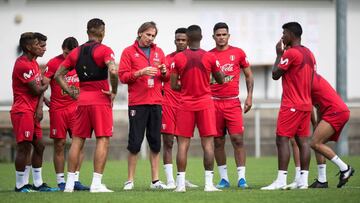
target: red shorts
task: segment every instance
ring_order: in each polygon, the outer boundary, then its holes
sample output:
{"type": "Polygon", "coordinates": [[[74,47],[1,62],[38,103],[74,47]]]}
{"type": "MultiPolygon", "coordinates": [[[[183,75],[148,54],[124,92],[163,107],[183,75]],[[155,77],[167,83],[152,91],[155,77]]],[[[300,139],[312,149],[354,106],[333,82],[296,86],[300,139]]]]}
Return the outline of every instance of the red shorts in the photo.
{"type": "Polygon", "coordinates": [[[193,134],[195,126],[195,123],[199,131],[200,136],[203,137],[210,136],[214,136],[216,133],[216,125],[215,110],[213,108],[207,109],[206,109],[198,111],[185,111],[181,109],[179,109],[176,115],[176,124],[175,135],[181,136],[184,137],[193,137],[193,134]]]}
{"type": "Polygon", "coordinates": [[[322,116],[322,120],[323,120],[330,124],[333,128],[335,132],[329,139],[329,141],[333,141],[337,142],[340,136],[342,130],[345,125],[349,119],[350,115],[350,112],[348,111],[344,112],[339,112],[326,115],[326,114],[322,116]]]}
{"type": "Polygon", "coordinates": [[[276,134],[277,136],[294,137],[295,135],[301,137],[309,137],[310,135],[310,127],[311,111],[300,111],[293,108],[283,107],[281,107],[278,116],[276,134]]]}
{"type": "Polygon", "coordinates": [[[111,137],[113,133],[113,122],[112,107],[109,105],[91,105],[87,106],[78,106],[75,117],[75,122],[74,127],[73,136],[84,138],[91,138],[92,132],[94,131],[96,137],[111,137]]]}
{"type": "Polygon", "coordinates": [[[242,135],[244,131],[243,121],[242,114],[242,110],[240,101],[237,97],[236,99],[228,99],[230,100],[222,99],[224,100],[214,99],[214,100],[216,120],[216,125],[217,133],[215,137],[220,137],[226,134],[226,129],[230,135],[238,135],[238,134],[242,135]]]}
{"type": "Polygon", "coordinates": [[[175,134],[175,130],[176,124],[175,126],[176,113],[178,110],[178,108],[167,105],[162,105],[162,122],[161,133],[166,134],[173,135],[175,134]]]}
{"type": "Polygon", "coordinates": [[[34,115],[35,114],[31,112],[27,112],[25,113],[10,113],[11,117],[11,121],[13,126],[14,135],[16,136],[16,142],[19,143],[25,141],[32,141],[36,138],[37,139],[42,139],[42,131],[41,127],[40,122],[35,121],[34,115]]]}
{"type": "Polygon", "coordinates": [[[66,139],[66,135],[67,131],[71,137],[74,127],[75,119],[76,105],[73,105],[69,107],[61,110],[51,111],[49,112],[50,118],[50,138],[62,139],[66,139]]]}

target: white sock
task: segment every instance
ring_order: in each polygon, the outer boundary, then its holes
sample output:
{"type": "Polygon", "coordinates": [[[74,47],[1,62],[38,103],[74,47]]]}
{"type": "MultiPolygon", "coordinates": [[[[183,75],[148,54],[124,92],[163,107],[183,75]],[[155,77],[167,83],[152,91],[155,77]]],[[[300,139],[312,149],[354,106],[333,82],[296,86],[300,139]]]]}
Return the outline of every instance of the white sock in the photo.
{"type": "Polygon", "coordinates": [[[295,167],[295,175],[294,182],[295,182],[299,181],[301,174],[301,168],[299,167],[295,167]]]}
{"type": "Polygon", "coordinates": [[[24,185],[25,185],[29,184],[30,170],[31,172],[32,166],[31,165],[27,165],[25,166],[24,177],[24,185]]]}
{"type": "Polygon", "coordinates": [[[25,185],[24,182],[24,172],[22,171],[16,171],[16,188],[19,189],[25,185]]]}
{"type": "Polygon", "coordinates": [[[65,183],[64,173],[57,173],[56,176],[57,184],[64,183],[65,183]]]}
{"type": "Polygon", "coordinates": [[[33,183],[35,187],[38,187],[42,185],[43,184],[42,173],[42,169],[41,167],[39,168],[32,168],[33,179],[33,183]]]}
{"type": "Polygon", "coordinates": [[[276,181],[281,185],[287,185],[287,171],[282,170],[278,170],[278,175],[276,181]]]}
{"type": "Polygon", "coordinates": [[[167,179],[167,183],[174,182],[173,171],[173,164],[165,164],[164,167],[165,174],[167,179]]]}
{"type": "Polygon", "coordinates": [[[222,179],[226,179],[224,180],[229,181],[227,171],[227,166],[226,164],[224,165],[218,166],[218,168],[221,180],[222,179]]]}
{"type": "Polygon", "coordinates": [[[245,179],[245,175],[246,167],[244,166],[239,166],[241,167],[237,167],[238,178],[238,182],[241,178],[245,179]]]}
{"type": "Polygon", "coordinates": [[[323,183],[327,182],[326,171],[326,164],[321,164],[316,166],[318,166],[318,181],[322,183],[323,183]]]}
{"type": "Polygon", "coordinates": [[[99,186],[101,185],[102,177],[104,175],[94,172],[93,175],[92,184],[90,185],[95,186],[99,186]]]}
{"type": "Polygon", "coordinates": [[[176,183],[177,187],[185,187],[185,178],[186,172],[178,172],[177,174],[176,183]]]}
{"type": "Polygon", "coordinates": [[[212,171],[205,170],[205,186],[211,186],[209,185],[213,186],[213,178],[214,172],[212,171]]]}
{"type": "Polygon", "coordinates": [[[78,181],[79,181],[79,176],[80,172],[79,171],[75,171],[75,182],[78,181]]]}
{"type": "Polygon", "coordinates": [[[341,160],[336,154],[331,160],[331,161],[339,167],[340,171],[346,171],[348,169],[348,165],[341,160]]]}
{"type": "Polygon", "coordinates": [[[68,172],[67,175],[67,179],[65,187],[65,189],[69,189],[73,190],[74,188],[75,176],[75,172],[68,172]]]}
{"type": "Polygon", "coordinates": [[[300,175],[301,183],[300,181],[301,185],[305,185],[308,186],[308,177],[309,171],[307,170],[301,170],[301,177],[300,175]]]}

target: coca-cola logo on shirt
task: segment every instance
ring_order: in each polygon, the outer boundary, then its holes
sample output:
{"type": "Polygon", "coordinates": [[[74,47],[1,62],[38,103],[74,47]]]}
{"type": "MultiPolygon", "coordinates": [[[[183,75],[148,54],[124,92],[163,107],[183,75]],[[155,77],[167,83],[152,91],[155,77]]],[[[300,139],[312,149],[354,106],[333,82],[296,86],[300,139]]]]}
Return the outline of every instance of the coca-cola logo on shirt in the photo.
{"type": "Polygon", "coordinates": [[[221,70],[225,73],[228,72],[232,72],[233,70],[233,68],[234,64],[228,64],[230,63],[226,64],[225,64],[221,66],[221,70]]]}
{"type": "Polygon", "coordinates": [[[79,79],[77,75],[78,74],[70,76],[65,76],[65,81],[68,83],[78,83],[79,81],[79,79]]]}

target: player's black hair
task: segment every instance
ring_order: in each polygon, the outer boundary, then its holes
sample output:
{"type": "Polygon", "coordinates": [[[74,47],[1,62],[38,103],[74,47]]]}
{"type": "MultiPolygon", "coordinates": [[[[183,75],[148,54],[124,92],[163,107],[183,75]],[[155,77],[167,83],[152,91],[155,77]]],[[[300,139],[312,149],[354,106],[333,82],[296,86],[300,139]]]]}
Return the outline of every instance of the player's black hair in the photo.
{"type": "Polygon", "coordinates": [[[78,47],[78,40],[77,42],[76,38],[72,37],[69,37],[65,39],[62,44],[62,49],[65,49],[72,50],[77,47],[78,47]]]}
{"type": "Polygon", "coordinates": [[[200,41],[202,38],[202,32],[200,26],[196,25],[192,25],[188,27],[187,30],[186,34],[187,34],[189,41],[200,41]]]}
{"type": "Polygon", "coordinates": [[[47,41],[47,36],[46,36],[43,34],[38,32],[34,32],[35,39],[36,37],[38,40],[39,41],[47,41]]]}
{"type": "Polygon", "coordinates": [[[176,28],[175,34],[181,33],[182,34],[186,34],[187,30],[188,29],[182,27],[177,29],[176,28]]]}
{"type": "Polygon", "coordinates": [[[19,42],[19,46],[20,46],[22,51],[25,53],[29,52],[28,51],[26,47],[28,45],[32,44],[37,38],[35,37],[33,32],[26,32],[21,34],[19,42]]]}
{"type": "MultiPolygon", "coordinates": [[[[150,28],[154,28],[155,30],[155,36],[157,35],[158,31],[157,27],[155,22],[151,21],[143,23],[140,27],[139,27],[137,32],[138,34],[139,35],[139,34],[144,32],[150,28]]],[[[137,39],[141,38],[139,36],[138,35],[137,39]]]]}
{"type": "Polygon", "coordinates": [[[301,25],[297,22],[287,22],[289,23],[285,23],[282,27],[284,29],[286,29],[293,33],[296,37],[300,38],[302,34],[302,29],[301,25]]]}
{"type": "Polygon", "coordinates": [[[104,21],[98,18],[94,18],[90,20],[89,20],[87,24],[87,33],[90,34],[91,34],[95,36],[101,36],[101,32],[103,31],[105,25],[104,21]]]}
{"type": "Polygon", "coordinates": [[[227,30],[228,32],[229,30],[228,25],[226,23],[222,22],[219,22],[215,24],[213,30],[214,34],[216,31],[216,30],[220,29],[224,29],[223,28],[227,30]]]}

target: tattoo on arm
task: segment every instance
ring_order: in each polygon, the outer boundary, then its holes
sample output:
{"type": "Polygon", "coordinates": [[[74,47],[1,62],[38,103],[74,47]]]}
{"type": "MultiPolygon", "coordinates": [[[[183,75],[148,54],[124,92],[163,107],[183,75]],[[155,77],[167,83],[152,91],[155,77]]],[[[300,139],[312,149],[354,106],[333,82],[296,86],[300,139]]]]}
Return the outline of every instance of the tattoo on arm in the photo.
{"type": "Polygon", "coordinates": [[[111,89],[112,87],[111,92],[115,94],[117,93],[118,83],[118,69],[114,61],[112,60],[110,60],[107,64],[110,75],[110,79],[111,89]]]}

